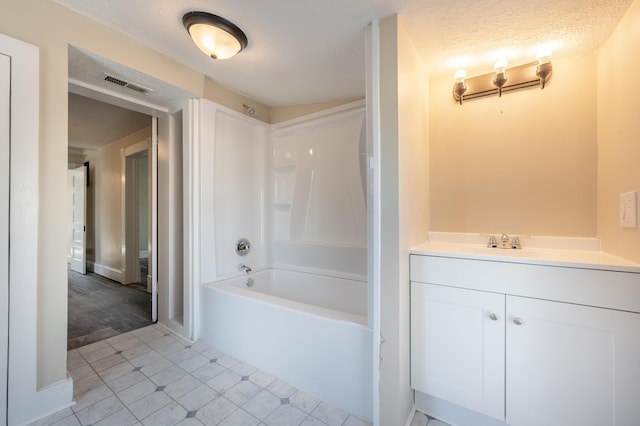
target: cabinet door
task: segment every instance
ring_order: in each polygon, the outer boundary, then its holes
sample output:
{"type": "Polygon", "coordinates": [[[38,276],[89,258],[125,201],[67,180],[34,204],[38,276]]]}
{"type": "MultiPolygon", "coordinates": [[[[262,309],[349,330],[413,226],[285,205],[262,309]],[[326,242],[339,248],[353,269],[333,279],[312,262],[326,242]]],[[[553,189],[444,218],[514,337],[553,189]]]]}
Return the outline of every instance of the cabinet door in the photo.
{"type": "Polygon", "coordinates": [[[505,295],[412,282],[411,289],[411,380],[414,389],[498,419],[504,420],[504,379],[505,295]]]}
{"type": "Polygon", "coordinates": [[[637,425],[640,419],[640,315],[626,312],[526,298],[507,296],[507,343],[506,420],[512,426],[576,425],[637,425]]]}

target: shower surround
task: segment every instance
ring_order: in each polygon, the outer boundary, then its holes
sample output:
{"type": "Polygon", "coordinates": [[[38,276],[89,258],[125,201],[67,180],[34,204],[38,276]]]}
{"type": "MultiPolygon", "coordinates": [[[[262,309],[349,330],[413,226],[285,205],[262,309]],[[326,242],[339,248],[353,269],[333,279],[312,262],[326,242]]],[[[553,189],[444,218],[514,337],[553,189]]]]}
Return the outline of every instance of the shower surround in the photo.
{"type": "Polygon", "coordinates": [[[208,101],[200,100],[197,110],[200,115],[199,142],[190,154],[198,166],[198,220],[193,223],[199,230],[199,241],[193,245],[198,253],[198,281],[199,335],[203,341],[365,419],[372,420],[373,337],[369,317],[367,271],[366,163],[365,114],[364,102],[357,102],[271,126],[208,101]],[[240,237],[250,240],[251,250],[245,255],[236,254],[235,247],[240,237]],[[252,286],[245,286],[249,277],[254,281],[252,286]]]}

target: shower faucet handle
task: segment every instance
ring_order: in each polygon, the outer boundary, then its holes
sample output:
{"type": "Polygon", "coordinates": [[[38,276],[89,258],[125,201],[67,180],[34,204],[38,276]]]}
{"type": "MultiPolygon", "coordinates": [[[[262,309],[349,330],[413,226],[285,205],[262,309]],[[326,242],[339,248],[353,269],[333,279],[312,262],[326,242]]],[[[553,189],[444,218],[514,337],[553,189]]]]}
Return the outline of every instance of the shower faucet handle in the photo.
{"type": "Polygon", "coordinates": [[[497,246],[497,241],[495,237],[496,236],[491,235],[487,244],[487,247],[490,248],[496,248],[497,246]]]}
{"type": "Polygon", "coordinates": [[[252,269],[248,266],[243,263],[242,263],[238,265],[238,270],[243,272],[244,274],[248,274],[252,272],[252,269]]]}

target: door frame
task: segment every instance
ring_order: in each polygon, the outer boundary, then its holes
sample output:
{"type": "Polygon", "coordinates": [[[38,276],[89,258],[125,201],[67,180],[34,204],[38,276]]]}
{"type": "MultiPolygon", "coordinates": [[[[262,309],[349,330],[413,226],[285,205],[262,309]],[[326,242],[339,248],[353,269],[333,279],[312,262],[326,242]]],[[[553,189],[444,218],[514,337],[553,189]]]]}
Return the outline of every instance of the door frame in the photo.
{"type": "MultiPolygon", "coordinates": [[[[145,151],[149,153],[151,145],[151,138],[145,140],[125,148],[121,149],[122,166],[121,170],[122,176],[122,228],[121,241],[123,249],[122,252],[122,270],[123,284],[137,283],[140,275],[139,258],[138,229],[139,225],[137,201],[138,199],[138,192],[137,183],[139,178],[135,158],[145,151]]],[[[149,206],[153,209],[153,205],[149,206]]]]}
{"type": "MultiPolygon", "coordinates": [[[[192,313],[184,325],[180,325],[171,320],[169,304],[166,299],[176,285],[184,285],[187,291],[191,291],[191,283],[184,282],[185,276],[190,279],[192,275],[174,277],[168,268],[176,262],[176,254],[173,249],[174,240],[168,237],[178,225],[182,231],[183,224],[170,224],[169,228],[159,226],[167,224],[167,211],[163,210],[163,218],[159,217],[159,209],[166,207],[161,205],[161,198],[167,198],[171,192],[175,197],[176,185],[183,187],[182,177],[179,181],[162,182],[169,185],[161,188],[158,183],[169,173],[175,174],[176,170],[168,168],[175,167],[175,162],[166,156],[175,144],[171,129],[175,127],[173,115],[187,105],[192,98],[186,95],[182,100],[174,98],[170,100],[175,104],[165,106],[142,101],[96,85],[69,78],[67,91],[83,96],[131,110],[150,115],[152,119],[151,155],[149,161],[152,176],[150,205],[152,206],[150,235],[153,239],[149,255],[152,274],[151,286],[152,292],[152,322],[161,320],[163,324],[184,337],[194,339],[192,313]],[[164,262],[159,262],[160,256],[164,262]]],[[[188,305],[188,311],[191,312],[192,299],[184,298],[188,305]]],[[[181,149],[188,142],[180,140],[181,149]]],[[[193,208],[188,205],[187,210],[193,208]]],[[[180,242],[186,244],[186,240],[180,242]]]]}
{"type": "Polygon", "coordinates": [[[9,219],[10,203],[10,163],[9,159],[10,151],[10,127],[11,75],[11,57],[0,53],[0,89],[0,128],[2,132],[0,136],[0,259],[0,423],[7,423],[8,369],[9,310],[9,231],[10,223],[9,219]]]}

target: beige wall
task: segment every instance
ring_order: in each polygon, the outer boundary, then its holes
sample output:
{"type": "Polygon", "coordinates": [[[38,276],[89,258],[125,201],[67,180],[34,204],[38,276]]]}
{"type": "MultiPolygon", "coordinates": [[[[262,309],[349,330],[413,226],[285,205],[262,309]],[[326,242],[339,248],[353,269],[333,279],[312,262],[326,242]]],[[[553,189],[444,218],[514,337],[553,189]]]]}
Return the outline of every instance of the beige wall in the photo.
{"type": "Polygon", "coordinates": [[[245,114],[246,110],[243,106],[243,104],[251,107],[255,109],[255,113],[253,117],[264,122],[270,123],[270,108],[267,106],[252,99],[237,93],[206,77],[204,88],[204,98],[212,101],[231,109],[239,112],[245,114]]]}
{"type": "Polygon", "coordinates": [[[125,137],[106,146],[99,150],[87,155],[86,160],[90,162],[91,185],[88,192],[87,203],[87,260],[101,266],[122,272],[122,254],[121,250],[123,222],[122,209],[122,164],[121,149],[128,147],[151,137],[151,127],[148,127],[125,137]]]}
{"type": "Polygon", "coordinates": [[[640,229],[624,229],[619,226],[619,207],[618,194],[629,191],[640,191],[640,100],[637,81],[640,64],[640,0],[635,0],[609,39],[599,52],[598,63],[598,212],[598,231],[602,240],[604,250],[617,255],[640,263],[640,229]]]}
{"type": "Polygon", "coordinates": [[[324,110],[356,101],[357,99],[348,99],[326,102],[310,104],[275,107],[263,104],[233,91],[206,77],[204,87],[204,98],[210,100],[226,107],[244,114],[246,111],[242,104],[255,108],[253,117],[264,122],[272,124],[280,123],[285,121],[324,110]]]}
{"type": "Polygon", "coordinates": [[[528,89],[503,95],[467,101],[461,106],[452,100],[453,77],[449,76],[432,79],[430,99],[431,189],[431,230],[446,232],[496,233],[590,237],[596,237],[597,133],[596,59],[594,55],[553,60],[553,74],[546,89],[528,89]]]}
{"type": "Polygon", "coordinates": [[[383,342],[380,348],[380,423],[384,425],[402,425],[411,409],[412,397],[410,386],[410,363],[409,248],[413,245],[426,240],[429,226],[428,195],[428,108],[426,102],[429,96],[428,78],[411,41],[397,15],[380,21],[380,112],[381,150],[380,154],[381,204],[381,263],[380,267],[381,335],[383,342]]]}
{"type": "Polygon", "coordinates": [[[66,261],[66,203],[60,203],[61,194],[66,194],[67,176],[67,82],[68,78],[67,61],[67,46],[72,44],[197,94],[202,94],[204,82],[203,76],[107,27],[68,10],[49,0],[3,0],[0,16],[0,32],[9,36],[40,47],[40,138],[38,247],[38,362],[37,371],[39,388],[66,379],[67,280],[66,261]]]}
{"type": "Polygon", "coordinates": [[[360,100],[354,98],[311,104],[276,107],[270,107],[270,123],[275,124],[306,115],[343,105],[360,100]]]}

